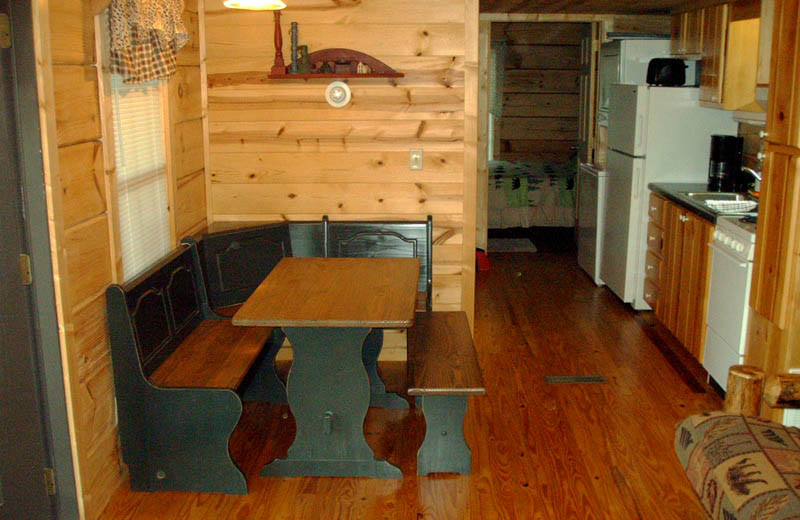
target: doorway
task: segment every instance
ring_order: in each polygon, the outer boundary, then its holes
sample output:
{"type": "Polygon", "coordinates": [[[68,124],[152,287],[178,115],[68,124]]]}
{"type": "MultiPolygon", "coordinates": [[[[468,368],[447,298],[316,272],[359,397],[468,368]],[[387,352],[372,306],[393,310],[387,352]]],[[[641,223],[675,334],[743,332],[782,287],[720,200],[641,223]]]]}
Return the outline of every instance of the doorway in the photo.
{"type": "Polygon", "coordinates": [[[0,519],[21,519],[78,518],[73,469],[71,459],[55,312],[41,160],[31,6],[27,3],[0,0],[0,106],[0,235],[0,330],[0,519]]]}
{"type": "Polygon", "coordinates": [[[592,152],[595,54],[598,28],[592,23],[533,22],[482,22],[482,79],[488,99],[479,114],[479,128],[485,128],[487,137],[483,146],[479,143],[479,170],[485,164],[485,174],[479,171],[479,201],[483,197],[485,204],[478,203],[478,248],[486,235],[487,250],[503,251],[505,242],[515,251],[535,251],[533,244],[526,247],[524,240],[504,241],[497,238],[529,238],[544,236],[573,243],[576,218],[578,162],[592,152]],[[485,221],[486,231],[479,229],[485,221]]]}

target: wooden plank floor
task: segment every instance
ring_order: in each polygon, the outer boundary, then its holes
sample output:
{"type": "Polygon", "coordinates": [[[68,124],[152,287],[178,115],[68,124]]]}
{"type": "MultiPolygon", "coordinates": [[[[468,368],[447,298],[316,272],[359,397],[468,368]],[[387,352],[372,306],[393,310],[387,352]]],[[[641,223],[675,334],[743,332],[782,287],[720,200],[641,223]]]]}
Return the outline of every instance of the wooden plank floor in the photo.
{"type": "MultiPolygon", "coordinates": [[[[125,486],[117,492],[104,514],[103,519],[533,519],[706,519],[674,455],[672,446],[674,425],[689,414],[721,408],[721,400],[711,392],[691,388],[648,337],[645,325],[606,289],[596,288],[578,268],[570,248],[549,250],[537,243],[537,254],[492,254],[491,270],[478,276],[475,341],[488,395],[470,398],[465,430],[473,455],[472,476],[442,475],[416,478],[415,452],[424,435],[424,422],[417,411],[370,409],[365,426],[366,435],[377,456],[398,465],[406,476],[401,480],[310,478],[261,478],[259,469],[274,457],[284,455],[294,435],[294,422],[286,406],[248,404],[231,443],[232,455],[248,476],[249,496],[184,493],[133,493],[125,486]],[[608,384],[546,384],[546,375],[601,375],[608,384]]],[[[403,364],[381,364],[390,386],[400,389],[405,385],[403,364]]]]}

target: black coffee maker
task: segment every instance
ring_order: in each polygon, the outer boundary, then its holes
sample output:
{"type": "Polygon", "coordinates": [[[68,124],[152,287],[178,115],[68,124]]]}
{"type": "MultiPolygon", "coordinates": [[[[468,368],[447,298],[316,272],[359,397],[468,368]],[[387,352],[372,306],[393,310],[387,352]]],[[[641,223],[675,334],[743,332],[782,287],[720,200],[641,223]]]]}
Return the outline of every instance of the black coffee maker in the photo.
{"type": "Polygon", "coordinates": [[[715,192],[730,192],[743,191],[744,185],[741,172],[742,160],[743,138],[729,135],[711,135],[711,143],[708,176],[708,190],[715,192]]]}

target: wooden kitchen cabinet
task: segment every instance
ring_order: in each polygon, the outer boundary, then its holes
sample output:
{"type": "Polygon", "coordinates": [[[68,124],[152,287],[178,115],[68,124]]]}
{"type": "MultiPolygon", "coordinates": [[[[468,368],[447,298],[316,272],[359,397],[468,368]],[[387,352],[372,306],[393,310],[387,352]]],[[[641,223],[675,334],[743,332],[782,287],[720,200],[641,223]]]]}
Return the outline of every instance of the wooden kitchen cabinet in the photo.
{"type": "Polygon", "coordinates": [[[764,86],[769,85],[772,38],[773,29],[775,0],[761,0],[760,11],[760,27],[758,57],[758,67],[756,79],[758,86],[764,86]]]}
{"type": "Polygon", "coordinates": [[[758,67],[758,56],[760,13],[758,6],[748,2],[711,6],[703,9],[702,50],[700,88],[699,96],[702,105],[721,109],[761,111],[755,96],[758,67]]]}
{"type": "Polygon", "coordinates": [[[702,361],[705,341],[706,322],[711,262],[711,252],[708,245],[712,237],[714,226],[694,213],[684,210],[682,222],[683,226],[680,278],[678,300],[676,336],[697,359],[702,361]]]}
{"type": "Polygon", "coordinates": [[[664,201],[664,220],[661,273],[659,297],[656,309],[656,316],[673,334],[677,327],[678,295],[680,284],[681,255],[683,244],[681,231],[683,223],[680,219],[681,211],[680,207],[668,201],[664,201]]]}
{"type": "Polygon", "coordinates": [[[703,32],[700,89],[700,100],[704,102],[720,103],[722,98],[722,87],[725,68],[725,57],[728,14],[728,4],[724,4],[705,8],[705,15],[703,19],[703,32]]]}
{"type": "Polygon", "coordinates": [[[656,317],[669,329],[691,354],[701,361],[705,342],[705,329],[711,261],[708,245],[714,229],[713,225],[691,212],[652,193],[650,200],[650,226],[648,230],[648,252],[645,263],[646,277],[644,297],[646,301],[653,300],[656,317]],[[649,240],[651,236],[656,237],[655,229],[660,233],[660,239],[649,240]],[[654,210],[660,204],[661,210],[654,210]]]}
{"type": "Polygon", "coordinates": [[[769,85],[770,85],[767,122],[768,142],[800,148],[800,97],[796,94],[800,81],[800,33],[797,29],[800,22],[800,2],[796,0],[775,0],[773,18],[772,64],[769,85]]]}
{"type": "Polygon", "coordinates": [[[750,306],[759,314],[781,329],[786,328],[792,307],[793,288],[792,275],[796,270],[798,259],[798,252],[800,220],[800,156],[788,154],[773,150],[769,146],[764,166],[764,178],[761,185],[760,204],[756,236],[760,238],[756,242],[750,300],[750,306]]]}
{"type": "Polygon", "coordinates": [[[672,55],[685,58],[697,58],[702,53],[703,29],[703,10],[694,10],[672,15],[671,38],[670,44],[672,55]]]}

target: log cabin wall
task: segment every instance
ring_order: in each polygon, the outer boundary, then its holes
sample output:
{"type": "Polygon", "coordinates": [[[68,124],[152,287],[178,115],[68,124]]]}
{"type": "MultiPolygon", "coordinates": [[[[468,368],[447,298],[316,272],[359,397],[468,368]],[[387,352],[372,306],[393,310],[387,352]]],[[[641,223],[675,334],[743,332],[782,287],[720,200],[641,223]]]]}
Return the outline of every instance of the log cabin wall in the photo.
{"type": "Polygon", "coordinates": [[[565,23],[492,23],[492,42],[504,42],[506,47],[504,64],[496,64],[505,68],[500,128],[494,131],[500,135],[496,159],[514,161],[523,160],[567,163],[576,154],[571,149],[578,145],[579,81],[581,24],[565,23]]]}
{"type": "Polygon", "coordinates": [[[184,0],[184,23],[190,35],[190,39],[186,46],[178,53],[178,70],[169,82],[169,106],[171,131],[170,136],[172,155],[172,168],[174,180],[174,217],[177,240],[202,230],[206,225],[205,153],[203,135],[204,116],[202,106],[201,44],[199,20],[199,10],[203,0],[184,0]]]}
{"type": "MultiPolygon", "coordinates": [[[[108,3],[76,0],[40,0],[34,3],[34,22],[37,26],[37,52],[44,154],[59,319],[62,330],[62,353],[80,505],[86,519],[98,518],[114,491],[127,478],[119,450],[110,355],[105,316],[105,288],[116,279],[120,257],[113,230],[109,193],[113,193],[113,166],[104,165],[104,149],[97,63],[95,17],[108,3]],[[53,103],[55,111],[46,110],[53,103]]],[[[170,141],[172,153],[172,176],[168,181],[174,206],[171,216],[176,239],[205,225],[205,195],[201,108],[200,60],[198,34],[198,6],[196,1],[186,1],[185,19],[193,40],[179,55],[179,71],[169,82],[170,141]]]]}
{"type": "MultiPolygon", "coordinates": [[[[332,219],[420,219],[434,215],[434,309],[453,310],[462,308],[462,264],[474,262],[474,246],[464,248],[465,190],[465,11],[472,3],[461,0],[410,0],[399,4],[392,0],[365,0],[361,2],[341,2],[333,0],[292,0],[282,12],[283,54],[287,65],[291,60],[289,24],[299,22],[299,42],[311,52],[327,48],[344,47],[368,53],[406,75],[398,79],[351,79],[352,101],[346,108],[332,108],[325,102],[324,91],[330,80],[268,80],[266,74],[274,60],[273,13],[240,11],[223,8],[221,0],[207,0],[205,6],[209,131],[210,218],[214,221],[260,221],[318,219],[327,214],[332,219]],[[424,149],[424,170],[409,171],[409,149],[424,149]]],[[[477,10],[475,6],[475,46],[477,53],[477,10]]],[[[463,304],[471,308],[471,299],[463,304]]]]}

